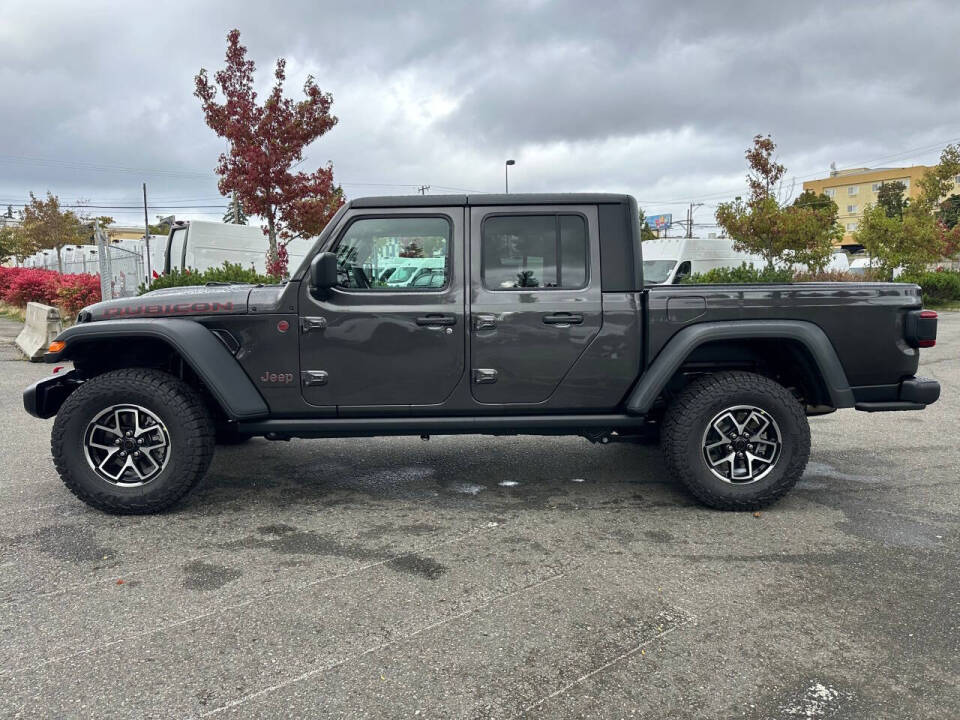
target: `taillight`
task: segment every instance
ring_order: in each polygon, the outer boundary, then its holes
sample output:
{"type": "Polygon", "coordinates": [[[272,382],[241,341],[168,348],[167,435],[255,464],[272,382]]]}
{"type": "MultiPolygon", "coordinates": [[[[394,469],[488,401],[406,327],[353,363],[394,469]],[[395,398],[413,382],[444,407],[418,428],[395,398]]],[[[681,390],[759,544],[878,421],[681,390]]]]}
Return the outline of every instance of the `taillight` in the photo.
{"type": "Polygon", "coordinates": [[[935,346],[936,342],[938,315],[933,310],[908,311],[905,326],[905,338],[912,347],[921,348],[927,348],[935,346]]]}

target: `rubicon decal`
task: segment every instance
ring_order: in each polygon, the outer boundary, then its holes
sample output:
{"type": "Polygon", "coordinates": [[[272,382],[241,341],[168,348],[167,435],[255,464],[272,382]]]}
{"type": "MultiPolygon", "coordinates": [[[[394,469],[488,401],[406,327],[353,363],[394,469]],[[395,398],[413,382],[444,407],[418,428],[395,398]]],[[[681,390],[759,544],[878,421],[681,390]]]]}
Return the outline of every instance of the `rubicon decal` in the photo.
{"type": "Polygon", "coordinates": [[[235,308],[234,302],[195,302],[191,303],[136,305],[106,308],[104,312],[105,317],[111,319],[128,317],[177,315],[233,312],[235,308]]]}

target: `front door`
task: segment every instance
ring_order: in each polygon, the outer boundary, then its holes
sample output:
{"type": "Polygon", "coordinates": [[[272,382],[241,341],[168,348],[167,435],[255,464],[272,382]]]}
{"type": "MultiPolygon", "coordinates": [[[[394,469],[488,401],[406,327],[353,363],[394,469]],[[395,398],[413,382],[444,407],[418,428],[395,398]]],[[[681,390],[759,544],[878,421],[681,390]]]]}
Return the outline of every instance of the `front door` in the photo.
{"type": "Polygon", "coordinates": [[[463,280],[463,207],[380,210],[355,209],[344,216],[329,249],[338,255],[338,285],[322,296],[303,283],[301,293],[301,385],[304,399],[313,405],[362,406],[439,405],[452,393],[465,370],[465,336],[463,280]]]}
{"type": "Polygon", "coordinates": [[[471,387],[475,401],[491,404],[533,404],[546,402],[599,331],[602,323],[602,304],[596,207],[590,206],[471,207],[471,307],[471,387]]]}

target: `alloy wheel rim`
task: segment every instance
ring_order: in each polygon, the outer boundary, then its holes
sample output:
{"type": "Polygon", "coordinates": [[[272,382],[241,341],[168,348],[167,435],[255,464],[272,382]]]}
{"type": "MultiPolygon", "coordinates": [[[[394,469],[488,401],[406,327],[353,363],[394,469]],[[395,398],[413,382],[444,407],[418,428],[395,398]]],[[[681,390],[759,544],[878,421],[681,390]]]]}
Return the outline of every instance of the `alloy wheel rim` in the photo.
{"type": "Polygon", "coordinates": [[[702,437],[702,455],[707,467],[714,476],[727,484],[742,485],[754,483],[767,476],[774,469],[782,454],[782,436],[778,425],[773,417],[763,409],[752,405],[737,405],[725,409],[716,414],[707,425],[702,437]]]}
{"type": "Polygon", "coordinates": [[[155,479],[167,466],[171,457],[170,437],[167,428],[156,414],[142,406],[130,404],[112,405],[99,413],[88,423],[83,436],[84,452],[88,465],[99,477],[109,483],[122,487],[135,487],[144,485],[155,479]]]}

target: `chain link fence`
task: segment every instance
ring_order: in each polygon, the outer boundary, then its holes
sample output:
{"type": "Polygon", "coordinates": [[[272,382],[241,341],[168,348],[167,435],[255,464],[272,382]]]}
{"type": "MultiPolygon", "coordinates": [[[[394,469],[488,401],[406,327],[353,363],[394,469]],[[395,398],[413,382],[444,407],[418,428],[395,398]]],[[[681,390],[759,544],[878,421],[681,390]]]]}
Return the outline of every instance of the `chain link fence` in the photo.
{"type": "Polygon", "coordinates": [[[56,252],[52,250],[39,253],[28,261],[25,266],[57,271],[62,267],[62,274],[93,274],[101,277],[101,291],[104,299],[136,296],[140,285],[148,282],[145,270],[145,263],[139,249],[134,249],[110,242],[98,235],[96,245],[83,245],[66,247],[61,250],[61,263],[58,264],[56,252]]]}

